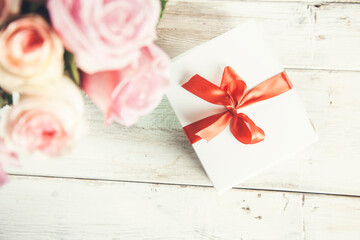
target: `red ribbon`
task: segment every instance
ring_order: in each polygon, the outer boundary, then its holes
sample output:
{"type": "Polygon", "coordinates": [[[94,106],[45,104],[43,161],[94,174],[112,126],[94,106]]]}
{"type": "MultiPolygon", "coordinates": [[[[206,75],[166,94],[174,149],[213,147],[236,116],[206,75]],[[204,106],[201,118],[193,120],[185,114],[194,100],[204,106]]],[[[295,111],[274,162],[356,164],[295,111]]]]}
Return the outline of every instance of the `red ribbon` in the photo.
{"type": "Polygon", "coordinates": [[[202,139],[209,141],[225,129],[230,123],[230,129],[235,138],[243,144],[254,144],[264,140],[265,136],[264,131],[253,122],[248,116],[243,113],[237,113],[238,109],[279,95],[289,90],[293,87],[285,71],[282,72],[262,82],[246,93],[246,83],[236,73],[231,67],[227,66],[224,70],[220,87],[217,86],[203,78],[197,74],[192,77],[189,81],[182,85],[182,87],[197,96],[208,102],[219,105],[224,105],[227,110],[221,113],[210,116],[190,124],[183,128],[183,129],[192,145],[202,139]]]}

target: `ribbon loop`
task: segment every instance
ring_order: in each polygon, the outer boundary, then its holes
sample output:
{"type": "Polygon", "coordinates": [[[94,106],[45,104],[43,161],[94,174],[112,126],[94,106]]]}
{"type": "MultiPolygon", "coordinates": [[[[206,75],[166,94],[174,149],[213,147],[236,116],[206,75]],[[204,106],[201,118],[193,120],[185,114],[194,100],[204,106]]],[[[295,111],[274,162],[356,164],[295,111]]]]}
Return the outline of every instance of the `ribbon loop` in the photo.
{"type": "Polygon", "coordinates": [[[230,67],[225,67],[224,70],[221,83],[221,88],[228,92],[231,97],[233,107],[237,106],[239,102],[240,102],[244,95],[247,87],[246,83],[242,80],[242,78],[238,76],[234,70],[230,67]]]}
{"type": "Polygon", "coordinates": [[[197,96],[208,102],[218,105],[226,105],[224,106],[231,104],[231,102],[229,94],[223,89],[208,81],[199,75],[195,74],[189,81],[182,85],[182,87],[197,96]]]}
{"type": "Polygon", "coordinates": [[[258,102],[274,97],[283,93],[291,89],[293,86],[287,75],[285,71],[282,72],[262,82],[246,93],[239,104],[238,108],[247,106],[252,104],[258,102]]]}
{"type": "Polygon", "coordinates": [[[254,144],[260,142],[265,139],[265,134],[263,130],[259,127],[255,125],[255,124],[248,116],[243,113],[238,113],[232,120],[230,125],[230,129],[235,138],[239,141],[245,144],[254,144]]]}
{"type": "Polygon", "coordinates": [[[190,143],[193,144],[202,139],[209,141],[225,129],[230,123],[230,129],[235,138],[244,144],[254,144],[263,141],[265,137],[264,131],[253,122],[248,116],[243,113],[237,113],[237,110],[242,107],[274,97],[292,89],[293,86],[288,77],[285,71],[274,76],[262,82],[246,93],[246,84],[236,73],[231,67],[227,66],[224,70],[222,79],[221,86],[219,87],[196,74],[186,83],[181,86],[188,91],[208,102],[219,105],[224,105],[228,110],[208,117],[187,125],[183,129],[187,136],[190,143]]]}

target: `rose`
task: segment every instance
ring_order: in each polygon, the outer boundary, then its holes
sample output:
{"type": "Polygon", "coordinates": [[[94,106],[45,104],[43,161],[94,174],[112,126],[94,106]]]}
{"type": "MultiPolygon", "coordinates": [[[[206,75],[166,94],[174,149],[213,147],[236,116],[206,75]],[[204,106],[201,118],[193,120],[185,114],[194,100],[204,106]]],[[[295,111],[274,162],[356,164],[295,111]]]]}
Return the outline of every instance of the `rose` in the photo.
{"type": "Polygon", "coordinates": [[[8,183],[8,177],[7,175],[3,170],[0,164],[0,186],[6,183],[7,181],[8,183]]]}
{"type": "Polygon", "coordinates": [[[164,93],[168,86],[168,81],[167,76],[169,71],[170,61],[166,54],[159,48],[155,44],[141,49],[141,55],[137,63],[127,66],[126,68],[115,71],[100,72],[92,75],[83,73],[83,89],[95,103],[106,115],[106,122],[109,123],[114,120],[127,126],[135,123],[140,115],[146,114],[156,107],[161,100],[164,93]]]}
{"type": "Polygon", "coordinates": [[[18,14],[20,10],[21,0],[0,0],[0,25],[4,23],[10,16],[18,14]]]}
{"type": "Polygon", "coordinates": [[[57,156],[61,154],[71,147],[74,141],[82,131],[82,126],[83,100],[79,89],[66,76],[51,85],[39,88],[32,88],[20,97],[20,101],[16,104],[5,114],[3,126],[4,138],[7,145],[12,149],[20,151],[24,149],[31,153],[36,152],[41,152],[51,156],[57,156]]]}
{"type": "Polygon", "coordinates": [[[0,47],[1,51],[0,58],[0,86],[9,92],[14,91],[21,91],[23,87],[44,85],[61,77],[63,73],[63,48],[60,40],[45,21],[39,16],[28,16],[12,22],[0,33],[0,47]]]}
{"type": "Polygon", "coordinates": [[[79,89],[66,76],[62,79],[57,81],[52,85],[41,88],[32,89],[21,97],[19,103],[12,107],[7,113],[4,119],[3,129],[5,142],[13,149],[23,150],[24,149],[31,153],[37,151],[42,152],[51,156],[58,156],[72,146],[73,142],[79,135],[82,131],[82,124],[83,100],[79,89]]]}
{"type": "Polygon", "coordinates": [[[100,1],[78,0],[49,0],[47,6],[53,27],[61,37],[66,48],[74,53],[77,65],[84,71],[90,74],[94,72],[118,69],[127,65],[138,57],[140,48],[149,44],[156,38],[155,28],[160,14],[160,0],[118,0],[100,1]]]}
{"type": "MultiPolygon", "coordinates": [[[[16,162],[17,160],[17,155],[6,148],[4,140],[1,137],[0,140],[0,163],[9,162],[16,162]]],[[[8,181],[8,177],[4,171],[3,170],[1,164],[0,165],[0,186],[7,182],[8,181]]]]}
{"type": "MultiPolygon", "coordinates": [[[[1,136],[2,136],[2,132],[0,132],[0,182],[0,186],[7,182],[9,180],[7,175],[3,169],[2,166],[2,164],[9,164],[16,165],[18,162],[18,158],[16,154],[8,149],[3,138],[1,136]]],[[[7,110],[9,107],[10,106],[6,106],[0,109],[0,121],[7,110]]]]}

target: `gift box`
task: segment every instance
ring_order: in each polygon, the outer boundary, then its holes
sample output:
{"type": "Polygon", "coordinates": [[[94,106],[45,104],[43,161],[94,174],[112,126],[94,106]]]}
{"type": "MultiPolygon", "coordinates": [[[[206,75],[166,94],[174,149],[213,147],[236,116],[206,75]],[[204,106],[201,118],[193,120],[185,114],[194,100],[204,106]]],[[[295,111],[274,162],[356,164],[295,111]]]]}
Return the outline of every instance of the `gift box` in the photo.
{"type": "Polygon", "coordinates": [[[286,158],[316,141],[317,136],[300,99],[288,76],[282,66],[264,41],[257,26],[254,22],[248,22],[185,53],[177,57],[172,61],[171,72],[171,84],[167,96],[187,136],[216,190],[222,193],[262,171],[273,164],[286,158]]]}

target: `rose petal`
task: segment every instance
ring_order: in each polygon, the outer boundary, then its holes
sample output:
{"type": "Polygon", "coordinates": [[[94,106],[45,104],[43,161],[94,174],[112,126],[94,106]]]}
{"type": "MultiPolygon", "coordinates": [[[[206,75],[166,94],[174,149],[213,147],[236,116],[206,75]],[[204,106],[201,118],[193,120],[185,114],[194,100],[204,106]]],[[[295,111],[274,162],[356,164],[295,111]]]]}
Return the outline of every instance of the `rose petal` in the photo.
{"type": "Polygon", "coordinates": [[[150,45],[141,49],[141,55],[137,62],[119,70],[115,71],[102,72],[93,74],[83,74],[83,89],[100,109],[105,114],[106,122],[116,121],[127,126],[134,124],[140,116],[148,113],[158,105],[169,84],[168,79],[170,60],[166,54],[159,48],[155,45],[150,45]]]}
{"type": "Polygon", "coordinates": [[[65,0],[49,0],[47,6],[53,27],[61,37],[67,49],[74,53],[77,65],[85,72],[92,74],[96,72],[114,70],[125,67],[139,57],[138,49],[152,43],[156,36],[155,28],[159,18],[160,12],[160,1],[156,0],[133,0],[111,1],[65,0]]]}

